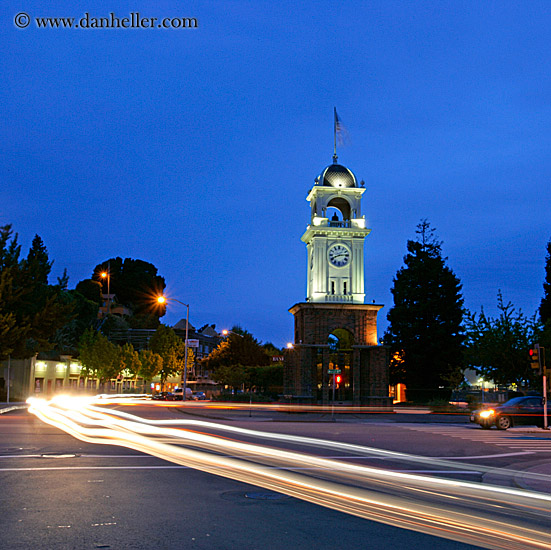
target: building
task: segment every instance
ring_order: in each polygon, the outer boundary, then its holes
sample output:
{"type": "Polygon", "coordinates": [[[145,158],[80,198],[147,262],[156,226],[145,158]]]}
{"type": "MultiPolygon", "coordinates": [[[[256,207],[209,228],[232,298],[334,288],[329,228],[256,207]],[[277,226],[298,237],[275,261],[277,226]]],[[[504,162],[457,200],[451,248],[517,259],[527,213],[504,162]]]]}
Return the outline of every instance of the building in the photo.
{"type": "Polygon", "coordinates": [[[123,317],[131,315],[132,311],[128,307],[118,303],[115,294],[102,294],[102,301],[99,308],[98,313],[98,319],[102,319],[109,315],[115,315],[119,317],[123,317]]]}
{"type": "MultiPolygon", "coordinates": [[[[152,389],[156,391],[160,390],[159,376],[150,381],[121,374],[118,378],[107,381],[102,388],[98,379],[81,376],[82,367],[78,360],[69,355],[60,355],[53,352],[49,352],[25,359],[13,359],[0,362],[0,401],[7,401],[9,384],[9,401],[22,401],[31,396],[51,398],[56,394],[73,394],[82,393],[95,394],[99,392],[116,394],[125,393],[151,393],[152,389]]],[[[197,331],[190,323],[188,339],[190,347],[194,352],[196,360],[194,367],[188,372],[187,384],[194,390],[206,391],[210,395],[219,391],[219,385],[210,379],[210,373],[204,370],[199,360],[207,356],[223,339],[215,330],[215,325],[206,325],[197,331]]],[[[111,332],[110,339],[117,344],[131,343],[136,350],[147,349],[151,337],[155,334],[155,329],[118,329],[111,332]]],[[[181,375],[175,375],[167,379],[163,389],[170,391],[181,386],[181,375]]],[[[185,320],[181,320],[174,328],[176,334],[185,341],[185,320]]]]}
{"type": "Polygon", "coordinates": [[[388,349],[378,344],[377,331],[377,313],[384,306],[375,304],[365,304],[364,273],[364,240],[370,232],[361,209],[361,202],[365,189],[364,182],[358,183],[354,174],[347,168],[337,163],[336,153],[331,164],[317,177],[307,197],[311,210],[310,223],[302,237],[307,249],[307,301],[294,304],[289,311],[294,315],[295,329],[294,348],[286,354],[284,395],[299,402],[327,404],[334,401],[360,405],[383,407],[392,406],[388,391],[388,349]]]}

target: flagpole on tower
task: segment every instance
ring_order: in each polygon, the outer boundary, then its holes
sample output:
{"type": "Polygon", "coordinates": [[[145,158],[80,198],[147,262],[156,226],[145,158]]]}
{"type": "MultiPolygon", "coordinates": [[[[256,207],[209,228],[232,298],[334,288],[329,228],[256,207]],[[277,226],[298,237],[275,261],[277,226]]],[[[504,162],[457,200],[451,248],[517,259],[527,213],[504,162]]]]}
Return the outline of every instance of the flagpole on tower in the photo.
{"type": "Polygon", "coordinates": [[[336,110],[336,107],[334,107],[334,151],[333,160],[334,164],[336,164],[338,159],[337,154],[337,126],[338,118],[336,110]]]}

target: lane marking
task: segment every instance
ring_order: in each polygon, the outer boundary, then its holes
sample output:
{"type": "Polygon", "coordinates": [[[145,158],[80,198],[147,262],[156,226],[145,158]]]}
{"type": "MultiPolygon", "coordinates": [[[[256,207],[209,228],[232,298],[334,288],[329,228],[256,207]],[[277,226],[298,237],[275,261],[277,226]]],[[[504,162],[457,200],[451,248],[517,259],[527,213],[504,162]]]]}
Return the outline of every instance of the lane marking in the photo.
{"type": "MultiPolygon", "coordinates": [[[[462,456],[426,456],[427,460],[437,459],[452,460],[464,460],[489,459],[534,454],[534,451],[523,451],[521,452],[515,452],[484,455],[462,456]]],[[[144,454],[142,455],[129,455],[79,454],[78,458],[133,458],[163,460],[151,455],[144,454]]],[[[334,456],[323,456],[319,455],[320,458],[338,459],[357,460],[367,459],[374,460],[397,460],[393,457],[369,456],[348,456],[344,455],[334,456]]],[[[39,454],[34,454],[30,455],[0,455],[0,459],[27,458],[50,458],[39,454]]]]}
{"type": "MultiPolygon", "coordinates": [[[[47,471],[57,471],[61,470],[65,471],[76,470],[144,470],[175,469],[194,469],[186,466],[177,466],[167,465],[165,466],[82,466],[50,467],[30,467],[8,468],[0,468],[0,472],[47,471]]],[[[443,474],[474,474],[481,475],[481,471],[473,470],[458,471],[452,470],[448,471],[444,470],[414,470],[404,469],[394,470],[388,471],[400,473],[443,474]]],[[[294,467],[290,468],[270,467],[270,469],[278,470],[305,471],[331,471],[330,469],[312,468],[300,468],[294,467]]]]}

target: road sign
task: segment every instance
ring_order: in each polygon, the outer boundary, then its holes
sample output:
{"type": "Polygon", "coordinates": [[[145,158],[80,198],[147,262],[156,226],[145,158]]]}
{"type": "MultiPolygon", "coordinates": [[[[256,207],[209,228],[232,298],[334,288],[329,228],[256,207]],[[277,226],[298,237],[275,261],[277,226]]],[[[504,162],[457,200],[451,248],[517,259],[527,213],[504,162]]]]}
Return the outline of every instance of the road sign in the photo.
{"type": "Polygon", "coordinates": [[[341,373],[341,369],[328,369],[328,374],[339,374],[341,373]]]}
{"type": "Polygon", "coordinates": [[[197,339],[188,339],[188,347],[197,348],[199,347],[199,340],[197,339]]]}

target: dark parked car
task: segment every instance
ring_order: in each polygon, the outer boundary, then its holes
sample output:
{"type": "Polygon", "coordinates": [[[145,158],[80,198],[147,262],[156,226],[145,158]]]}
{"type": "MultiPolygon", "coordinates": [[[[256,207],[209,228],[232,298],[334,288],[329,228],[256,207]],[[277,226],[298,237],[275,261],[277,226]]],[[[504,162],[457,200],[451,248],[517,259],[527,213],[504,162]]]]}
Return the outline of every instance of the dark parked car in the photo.
{"type": "Polygon", "coordinates": [[[154,395],[153,395],[152,399],[155,400],[172,400],[172,394],[173,393],[164,391],[165,392],[159,392],[154,395]]]}
{"type": "Polygon", "coordinates": [[[192,398],[194,400],[206,400],[207,398],[205,393],[201,391],[199,391],[193,393],[192,398]]]}
{"type": "Polygon", "coordinates": [[[521,397],[516,397],[500,405],[490,408],[477,410],[473,412],[470,418],[471,422],[477,423],[483,428],[488,429],[495,425],[497,429],[504,430],[515,425],[522,425],[520,424],[543,426],[544,422],[543,411],[543,398],[540,396],[525,396],[521,397]]]}

